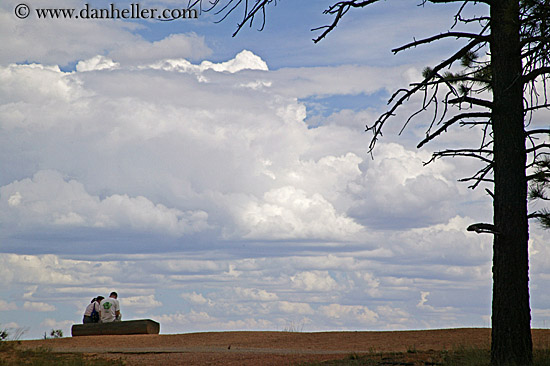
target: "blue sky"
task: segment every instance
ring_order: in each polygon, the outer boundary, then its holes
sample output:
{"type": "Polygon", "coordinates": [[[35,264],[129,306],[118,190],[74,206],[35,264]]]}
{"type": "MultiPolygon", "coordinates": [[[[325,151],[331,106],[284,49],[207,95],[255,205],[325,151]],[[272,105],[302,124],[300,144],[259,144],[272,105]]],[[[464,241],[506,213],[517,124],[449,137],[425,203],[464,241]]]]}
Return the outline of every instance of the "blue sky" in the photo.
{"type": "MultiPolygon", "coordinates": [[[[387,97],[397,88],[417,80],[424,66],[440,61],[460,42],[450,41],[393,55],[390,48],[448,29],[452,24],[453,6],[417,6],[411,1],[392,1],[348,13],[339,27],[319,44],[313,44],[311,29],[331,21],[322,12],[331,1],[282,1],[268,10],[265,30],[257,32],[258,22],[232,38],[238,16],[217,24],[214,13],[201,13],[199,19],[166,22],[146,21],[17,19],[13,13],[18,1],[8,0],[0,3],[0,161],[0,326],[25,330],[24,338],[37,338],[55,328],[70,334],[70,326],[81,321],[83,310],[92,297],[118,290],[124,319],[151,318],[161,322],[161,333],[225,330],[280,330],[297,327],[304,331],[417,329],[490,325],[491,273],[491,237],[465,232],[471,222],[491,222],[491,201],[482,188],[473,192],[457,180],[476,171],[475,163],[458,159],[441,160],[423,167],[434,148],[476,144],[477,132],[456,129],[421,150],[414,148],[424,134],[427,121],[420,117],[399,136],[398,131],[415,106],[413,99],[390,123],[372,158],[367,152],[370,135],[363,128],[385,110],[387,97]]],[[[531,224],[530,256],[533,327],[547,326],[550,317],[548,233],[531,224]]],[[[84,1],[28,1],[29,7],[83,7],[84,1]]],[[[142,7],[177,8],[182,1],[141,1],[142,7]]],[[[121,9],[131,2],[116,2],[121,9]]],[[[545,123],[542,115],[534,123],[545,123]]]]}

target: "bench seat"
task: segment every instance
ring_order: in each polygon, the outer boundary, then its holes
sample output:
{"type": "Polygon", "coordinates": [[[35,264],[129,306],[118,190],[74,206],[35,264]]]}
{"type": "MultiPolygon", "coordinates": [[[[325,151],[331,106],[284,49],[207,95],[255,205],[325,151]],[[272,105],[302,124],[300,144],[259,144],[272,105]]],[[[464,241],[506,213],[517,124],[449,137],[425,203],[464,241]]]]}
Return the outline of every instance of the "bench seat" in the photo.
{"type": "Polygon", "coordinates": [[[76,324],[72,325],[71,333],[73,337],[78,336],[103,335],[121,335],[144,334],[159,334],[160,329],[160,325],[159,323],[149,319],[140,319],[141,320],[118,321],[120,322],[100,323],[76,324]]]}

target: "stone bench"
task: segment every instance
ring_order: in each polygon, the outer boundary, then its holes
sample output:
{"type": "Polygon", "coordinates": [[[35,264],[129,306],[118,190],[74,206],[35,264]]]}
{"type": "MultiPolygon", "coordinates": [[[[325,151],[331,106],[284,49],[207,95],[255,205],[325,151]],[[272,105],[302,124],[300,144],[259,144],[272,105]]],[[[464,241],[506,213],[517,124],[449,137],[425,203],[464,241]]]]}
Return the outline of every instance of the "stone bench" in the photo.
{"type": "Polygon", "coordinates": [[[71,333],[73,337],[78,336],[103,335],[121,335],[144,334],[159,334],[160,329],[160,325],[159,323],[149,319],[144,319],[140,320],[134,320],[104,323],[75,324],[72,326],[71,333]]]}

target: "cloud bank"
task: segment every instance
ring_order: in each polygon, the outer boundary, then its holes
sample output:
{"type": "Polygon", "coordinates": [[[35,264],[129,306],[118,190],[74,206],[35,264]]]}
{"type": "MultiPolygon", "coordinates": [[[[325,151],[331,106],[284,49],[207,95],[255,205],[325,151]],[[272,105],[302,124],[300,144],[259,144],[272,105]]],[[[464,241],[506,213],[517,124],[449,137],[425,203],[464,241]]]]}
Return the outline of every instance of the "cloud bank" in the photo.
{"type": "MultiPolygon", "coordinates": [[[[237,49],[230,58],[214,61],[206,59],[217,50],[206,37],[193,32],[170,34],[148,41],[137,32],[144,24],[116,22],[28,22],[23,28],[10,13],[13,1],[0,6],[0,34],[16,34],[8,37],[0,61],[0,286],[0,326],[30,328],[28,337],[40,337],[47,328],[62,328],[66,334],[71,324],[79,321],[90,298],[118,290],[124,319],[149,317],[161,322],[163,332],[251,329],[281,330],[404,329],[489,325],[491,280],[491,238],[465,232],[469,223],[491,219],[490,201],[482,191],[470,192],[456,180],[476,166],[455,160],[437,161],[425,167],[431,151],[414,149],[424,125],[412,126],[400,137],[395,133],[411,107],[398,116],[372,157],[368,152],[369,136],[363,133],[365,123],[379,115],[388,92],[422,72],[416,64],[389,66],[347,65],[269,68],[269,62],[250,49],[237,49]],[[354,108],[340,109],[337,102],[350,97],[358,102],[354,108]]],[[[531,240],[531,281],[534,324],[544,323],[550,298],[542,290],[549,275],[548,234],[533,225],[531,240]]],[[[471,138],[460,130],[449,141],[458,144],[471,138]]]]}

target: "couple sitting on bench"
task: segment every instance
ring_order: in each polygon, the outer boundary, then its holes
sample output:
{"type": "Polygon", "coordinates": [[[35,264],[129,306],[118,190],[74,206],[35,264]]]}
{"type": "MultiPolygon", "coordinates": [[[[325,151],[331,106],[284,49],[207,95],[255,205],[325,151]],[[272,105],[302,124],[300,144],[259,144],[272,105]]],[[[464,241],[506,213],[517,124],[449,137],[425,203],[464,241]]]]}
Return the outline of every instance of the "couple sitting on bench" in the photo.
{"type": "Polygon", "coordinates": [[[84,324],[91,323],[105,323],[117,321],[121,321],[120,304],[119,306],[118,296],[116,292],[111,292],[109,298],[103,298],[102,296],[92,299],[91,303],[87,307],[84,314],[83,321],[84,324]]]}

